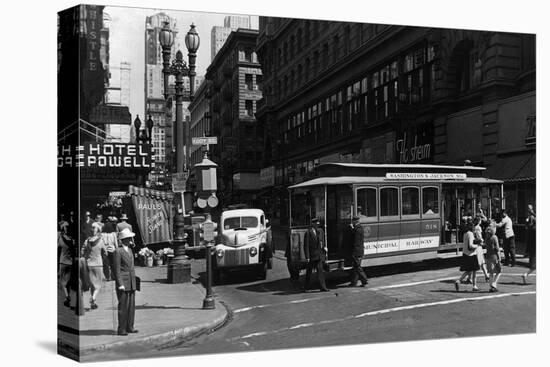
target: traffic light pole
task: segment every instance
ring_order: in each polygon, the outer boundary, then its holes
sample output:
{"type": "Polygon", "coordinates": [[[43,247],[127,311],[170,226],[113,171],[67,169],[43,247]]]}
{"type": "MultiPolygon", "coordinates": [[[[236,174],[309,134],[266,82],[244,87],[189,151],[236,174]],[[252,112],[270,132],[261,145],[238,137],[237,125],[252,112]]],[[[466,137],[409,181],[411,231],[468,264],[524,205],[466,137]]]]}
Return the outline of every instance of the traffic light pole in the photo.
{"type": "Polygon", "coordinates": [[[203,301],[203,309],[215,309],[215,302],[212,295],[212,253],[213,241],[215,238],[214,233],[215,225],[212,221],[209,213],[206,214],[206,219],[202,226],[204,239],[206,242],[206,249],[205,253],[206,261],[206,295],[203,301]]]}
{"type": "Polygon", "coordinates": [[[214,299],[212,295],[212,256],[211,251],[213,246],[212,242],[208,241],[206,245],[206,295],[203,301],[202,309],[215,309],[215,303],[214,299]]]}

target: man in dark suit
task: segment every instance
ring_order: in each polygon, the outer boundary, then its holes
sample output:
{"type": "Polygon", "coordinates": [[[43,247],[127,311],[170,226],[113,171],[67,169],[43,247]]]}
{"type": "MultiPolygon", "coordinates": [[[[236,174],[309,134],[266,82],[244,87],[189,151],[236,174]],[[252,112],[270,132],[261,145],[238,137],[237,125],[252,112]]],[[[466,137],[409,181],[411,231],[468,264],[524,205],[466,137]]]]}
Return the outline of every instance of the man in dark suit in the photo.
{"type": "Polygon", "coordinates": [[[360,219],[357,215],[352,218],[353,224],[353,238],[352,259],[351,284],[349,285],[354,288],[357,284],[358,277],[361,281],[361,286],[364,287],[368,282],[367,277],[364,271],[361,266],[361,261],[364,254],[364,237],[363,228],[360,223],[360,219]]]}
{"type": "Polygon", "coordinates": [[[139,332],[134,327],[135,303],[135,292],[137,288],[134,264],[134,256],[131,248],[134,247],[133,238],[136,235],[128,229],[124,229],[119,235],[121,246],[116,249],[114,253],[114,272],[116,284],[118,303],[118,335],[128,335],[128,333],[135,333],[139,332]]]}
{"type": "Polygon", "coordinates": [[[312,271],[315,267],[317,273],[320,285],[320,291],[325,292],[330,291],[326,288],[323,266],[323,262],[325,259],[324,236],[323,230],[319,227],[320,221],[317,217],[311,220],[311,226],[304,235],[304,250],[307,263],[304,291],[307,291],[309,287],[309,283],[312,271]]]}

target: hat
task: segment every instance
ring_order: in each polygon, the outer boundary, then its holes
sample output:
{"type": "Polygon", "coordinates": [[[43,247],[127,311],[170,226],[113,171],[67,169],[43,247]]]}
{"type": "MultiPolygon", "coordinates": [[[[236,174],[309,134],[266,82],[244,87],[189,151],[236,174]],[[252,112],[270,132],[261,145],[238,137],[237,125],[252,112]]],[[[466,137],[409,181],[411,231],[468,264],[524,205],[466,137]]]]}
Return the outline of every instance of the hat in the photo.
{"type": "Polygon", "coordinates": [[[358,216],[353,216],[352,219],[352,221],[359,221],[360,219],[360,217],[358,216]]]}
{"type": "Polygon", "coordinates": [[[128,218],[126,214],[124,213],[122,214],[120,219],[123,220],[128,220],[128,218]]]}
{"type": "Polygon", "coordinates": [[[311,223],[320,223],[320,219],[316,217],[312,219],[311,218],[311,223]]]}
{"type": "Polygon", "coordinates": [[[126,238],[131,238],[135,236],[135,232],[134,234],[129,228],[124,228],[119,234],[119,240],[122,240],[126,238]]]}

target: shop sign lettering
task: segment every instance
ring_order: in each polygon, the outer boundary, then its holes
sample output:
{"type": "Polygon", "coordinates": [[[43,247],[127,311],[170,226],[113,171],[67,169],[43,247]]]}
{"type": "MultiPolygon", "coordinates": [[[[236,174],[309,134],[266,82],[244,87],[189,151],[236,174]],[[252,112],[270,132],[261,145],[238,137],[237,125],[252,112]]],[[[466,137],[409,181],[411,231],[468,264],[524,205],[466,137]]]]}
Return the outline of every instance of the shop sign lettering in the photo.
{"type": "Polygon", "coordinates": [[[402,164],[411,163],[432,158],[431,157],[431,144],[418,144],[418,136],[416,135],[414,136],[413,145],[409,147],[409,142],[407,139],[407,135],[405,132],[402,139],[397,140],[396,144],[396,148],[399,154],[399,163],[402,164]]]}

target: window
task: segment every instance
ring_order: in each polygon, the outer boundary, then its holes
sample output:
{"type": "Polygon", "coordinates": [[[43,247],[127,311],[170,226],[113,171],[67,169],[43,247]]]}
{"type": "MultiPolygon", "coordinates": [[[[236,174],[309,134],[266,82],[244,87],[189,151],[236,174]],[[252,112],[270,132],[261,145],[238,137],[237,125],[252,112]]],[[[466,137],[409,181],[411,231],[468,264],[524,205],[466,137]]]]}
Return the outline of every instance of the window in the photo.
{"type": "Polygon", "coordinates": [[[245,104],[246,115],[251,116],[253,116],[253,101],[251,100],[247,100],[246,99],[245,104]]]}
{"type": "Polygon", "coordinates": [[[357,190],[357,205],[356,212],[358,216],[363,220],[366,216],[366,219],[377,219],[377,207],[376,188],[361,188],[357,190]]]}
{"type": "Polygon", "coordinates": [[[249,90],[253,90],[253,75],[251,74],[245,74],[245,81],[246,89],[249,90]]]}
{"type": "Polygon", "coordinates": [[[416,187],[406,187],[402,189],[402,215],[419,215],[419,189],[416,187]]]}
{"type": "Polygon", "coordinates": [[[380,189],[380,217],[399,216],[398,205],[398,189],[393,187],[386,187],[380,189]]]}
{"type": "Polygon", "coordinates": [[[261,75],[256,75],[256,89],[261,91],[263,87],[263,76],[261,75]]]}
{"type": "Polygon", "coordinates": [[[422,188],[423,216],[437,215],[439,212],[439,201],[438,188],[434,187],[424,187],[422,188]]]}
{"type": "Polygon", "coordinates": [[[346,98],[347,104],[346,112],[347,128],[348,131],[351,131],[358,126],[359,122],[360,107],[361,97],[361,84],[358,80],[358,82],[354,83],[347,88],[346,98]]]}

